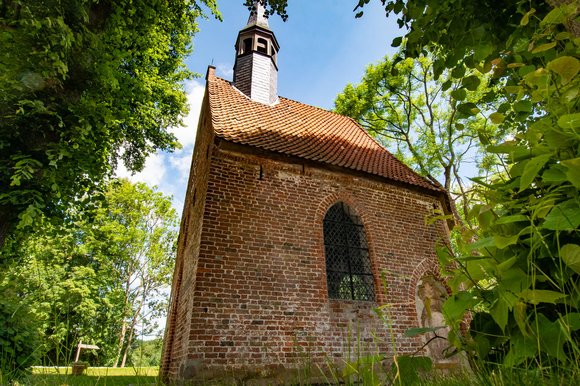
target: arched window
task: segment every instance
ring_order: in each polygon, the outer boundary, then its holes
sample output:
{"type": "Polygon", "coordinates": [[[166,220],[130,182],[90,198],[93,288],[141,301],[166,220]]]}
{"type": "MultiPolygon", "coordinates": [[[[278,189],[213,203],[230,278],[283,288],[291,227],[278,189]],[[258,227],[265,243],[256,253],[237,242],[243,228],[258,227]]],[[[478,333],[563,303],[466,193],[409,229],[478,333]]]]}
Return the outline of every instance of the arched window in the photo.
{"type": "Polygon", "coordinates": [[[330,298],[352,300],[374,300],[375,296],[374,289],[374,281],[371,268],[366,237],[362,223],[358,217],[346,204],[339,202],[329,209],[323,221],[328,293],[330,298]]]}

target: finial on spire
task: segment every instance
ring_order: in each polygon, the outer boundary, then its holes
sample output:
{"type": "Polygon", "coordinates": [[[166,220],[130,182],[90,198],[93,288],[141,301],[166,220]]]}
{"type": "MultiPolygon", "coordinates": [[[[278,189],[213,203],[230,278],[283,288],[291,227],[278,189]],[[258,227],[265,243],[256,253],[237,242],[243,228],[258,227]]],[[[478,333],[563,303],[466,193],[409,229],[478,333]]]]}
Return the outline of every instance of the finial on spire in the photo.
{"type": "Polygon", "coordinates": [[[265,28],[269,28],[268,19],[264,5],[262,0],[254,0],[251,12],[248,20],[247,27],[256,25],[265,28]]]}

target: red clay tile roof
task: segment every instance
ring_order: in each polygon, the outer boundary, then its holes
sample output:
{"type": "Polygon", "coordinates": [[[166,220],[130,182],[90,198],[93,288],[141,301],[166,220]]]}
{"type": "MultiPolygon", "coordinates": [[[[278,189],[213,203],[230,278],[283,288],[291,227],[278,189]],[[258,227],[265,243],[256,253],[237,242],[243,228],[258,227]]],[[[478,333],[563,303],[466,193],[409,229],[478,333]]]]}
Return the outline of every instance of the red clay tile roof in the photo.
{"type": "Polygon", "coordinates": [[[298,157],[368,173],[433,191],[440,192],[444,190],[420,176],[397,159],[370,136],[353,119],[322,109],[279,97],[279,103],[270,106],[253,101],[244,95],[227,81],[208,74],[209,101],[213,126],[217,136],[226,140],[298,157]]]}

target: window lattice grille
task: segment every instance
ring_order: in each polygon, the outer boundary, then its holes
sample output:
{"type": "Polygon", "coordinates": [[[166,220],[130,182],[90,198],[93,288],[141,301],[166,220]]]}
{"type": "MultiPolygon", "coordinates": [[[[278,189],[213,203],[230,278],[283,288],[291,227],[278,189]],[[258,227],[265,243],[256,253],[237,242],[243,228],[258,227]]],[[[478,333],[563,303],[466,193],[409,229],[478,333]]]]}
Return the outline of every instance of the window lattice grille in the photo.
{"type": "Polygon", "coordinates": [[[359,219],[345,203],[337,203],[328,210],[323,222],[328,292],[330,298],[352,300],[374,300],[375,296],[374,289],[374,281],[370,264],[367,242],[363,226],[359,219]]]}

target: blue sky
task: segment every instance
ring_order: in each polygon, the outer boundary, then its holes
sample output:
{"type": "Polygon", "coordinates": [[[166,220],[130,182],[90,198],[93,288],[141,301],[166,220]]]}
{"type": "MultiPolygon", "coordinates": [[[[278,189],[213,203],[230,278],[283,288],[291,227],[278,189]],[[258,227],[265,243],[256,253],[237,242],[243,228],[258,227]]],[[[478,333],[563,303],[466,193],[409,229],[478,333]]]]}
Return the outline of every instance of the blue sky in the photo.
{"type": "MultiPolygon", "coordinates": [[[[366,15],[356,20],[353,10],[357,0],[289,0],[288,12],[289,18],[285,23],[276,14],[270,17],[270,27],[274,32],[280,45],[278,60],[278,95],[327,109],[332,109],[334,99],[347,83],[359,82],[367,65],[378,61],[386,54],[394,54],[394,49],[390,46],[392,39],[400,34],[394,18],[387,19],[379,0],[373,0],[364,9],[366,15]]],[[[184,147],[172,153],[158,153],[149,158],[143,171],[131,177],[123,167],[118,170],[118,175],[157,186],[164,194],[173,196],[173,206],[181,213],[183,204],[201,102],[205,85],[204,76],[208,65],[213,64],[219,77],[232,81],[232,71],[235,57],[234,46],[238,31],[246,25],[249,12],[243,5],[243,0],[217,0],[223,19],[222,23],[211,17],[199,22],[199,31],[193,41],[193,52],[186,62],[187,68],[203,76],[186,84],[191,113],[184,119],[185,126],[172,129],[184,147]]]]}

